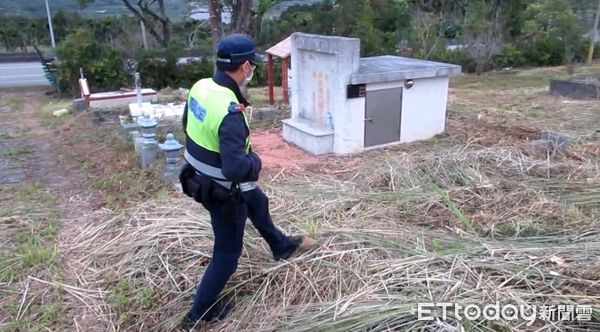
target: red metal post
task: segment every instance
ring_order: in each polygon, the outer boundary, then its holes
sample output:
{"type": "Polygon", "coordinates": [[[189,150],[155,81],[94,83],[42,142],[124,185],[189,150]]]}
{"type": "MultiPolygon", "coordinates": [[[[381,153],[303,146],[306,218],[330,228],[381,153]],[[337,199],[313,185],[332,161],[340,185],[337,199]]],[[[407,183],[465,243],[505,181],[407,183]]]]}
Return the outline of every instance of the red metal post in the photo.
{"type": "Polygon", "coordinates": [[[269,101],[269,105],[274,105],[274,68],[273,57],[270,53],[268,56],[268,83],[269,101]]]}
{"type": "Polygon", "coordinates": [[[281,65],[282,67],[282,83],[283,101],[285,104],[289,104],[288,85],[288,58],[284,58],[281,65]]]}

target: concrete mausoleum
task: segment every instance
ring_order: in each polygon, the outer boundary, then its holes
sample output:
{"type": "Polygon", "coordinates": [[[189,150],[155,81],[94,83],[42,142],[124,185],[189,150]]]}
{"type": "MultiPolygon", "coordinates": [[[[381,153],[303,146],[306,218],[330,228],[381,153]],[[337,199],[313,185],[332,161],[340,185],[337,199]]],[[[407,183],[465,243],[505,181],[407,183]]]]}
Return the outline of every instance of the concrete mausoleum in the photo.
{"type": "Polygon", "coordinates": [[[283,138],[314,154],[348,154],[391,144],[427,139],[444,131],[445,127],[449,77],[461,73],[461,67],[456,65],[394,56],[383,56],[360,58],[360,39],[296,33],[292,34],[292,62],[291,101],[292,117],[283,121],[283,138]]]}

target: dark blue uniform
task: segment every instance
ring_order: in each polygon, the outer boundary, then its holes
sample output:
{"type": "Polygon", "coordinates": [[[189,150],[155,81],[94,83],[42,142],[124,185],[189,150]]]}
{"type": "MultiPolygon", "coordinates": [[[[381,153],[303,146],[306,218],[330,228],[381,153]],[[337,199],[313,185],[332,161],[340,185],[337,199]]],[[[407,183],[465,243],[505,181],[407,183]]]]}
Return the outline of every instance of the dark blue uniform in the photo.
{"type": "MultiPolygon", "coordinates": [[[[242,249],[245,223],[248,217],[259,232],[269,245],[275,259],[288,258],[299,245],[297,238],[286,236],[274,226],[269,211],[269,200],[259,187],[253,190],[242,192],[240,200],[236,203],[238,212],[234,220],[230,220],[223,215],[223,204],[211,201],[201,203],[209,211],[215,239],[212,259],[205,271],[196,293],[193,306],[184,321],[184,326],[189,327],[198,320],[213,320],[229,309],[219,305],[213,307],[230,276],[235,272],[242,249]]],[[[254,152],[246,153],[244,147],[246,139],[250,134],[242,112],[227,114],[219,127],[219,139],[220,153],[215,153],[196,144],[188,137],[186,141],[186,150],[196,159],[206,164],[220,169],[227,180],[239,183],[258,180],[258,176],[262,166],[260,158],[254,152]]],[[[225,71],[217,71],[212,78],[216,83],[233,91],[240,102],[246,106],[250,105],[240,91],[238,84],[225,71]]],[[[185,131],[187,120],[187,104],[183,119],[183,126],[185,131]]]]}

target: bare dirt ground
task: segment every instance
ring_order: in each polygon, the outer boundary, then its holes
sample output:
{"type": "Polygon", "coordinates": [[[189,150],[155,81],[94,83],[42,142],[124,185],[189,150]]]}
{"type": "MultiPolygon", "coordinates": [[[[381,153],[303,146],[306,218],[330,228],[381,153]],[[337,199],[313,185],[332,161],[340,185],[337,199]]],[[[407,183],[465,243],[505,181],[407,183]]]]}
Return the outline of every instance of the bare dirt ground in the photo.
{"type": "Polygon", "coordinates": [[[281,136],[281,133],[272,131],[258,131],[252,135],[251,139],[254,151],[259,154],[264,165],[267,170],[276,171],[285,170],[302,170],[306,165],[318,163],[324,159],[310,155],[294,145],[284,141],[281,136]]]}

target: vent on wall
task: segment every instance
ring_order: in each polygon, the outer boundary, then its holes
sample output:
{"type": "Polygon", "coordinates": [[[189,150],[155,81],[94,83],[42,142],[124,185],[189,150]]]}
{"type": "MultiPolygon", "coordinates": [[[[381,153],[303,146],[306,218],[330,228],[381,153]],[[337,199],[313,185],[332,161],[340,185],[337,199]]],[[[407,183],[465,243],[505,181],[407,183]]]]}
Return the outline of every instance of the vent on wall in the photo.
{"type": "Polygon", "coordinates": [[[348,85],[347,88],[347,97],[348,99],[353,98],[365,97],[366,95],[366,84],[357,84],[355,85],[348,85]]]}

